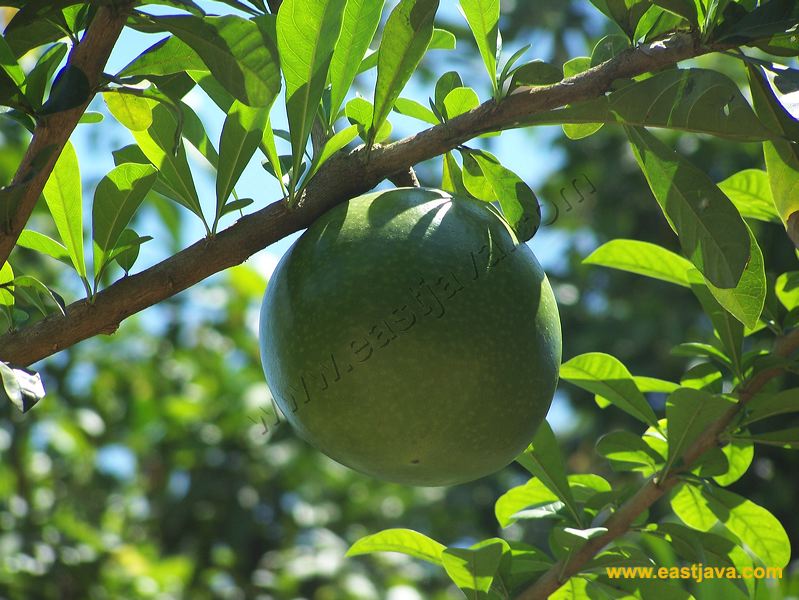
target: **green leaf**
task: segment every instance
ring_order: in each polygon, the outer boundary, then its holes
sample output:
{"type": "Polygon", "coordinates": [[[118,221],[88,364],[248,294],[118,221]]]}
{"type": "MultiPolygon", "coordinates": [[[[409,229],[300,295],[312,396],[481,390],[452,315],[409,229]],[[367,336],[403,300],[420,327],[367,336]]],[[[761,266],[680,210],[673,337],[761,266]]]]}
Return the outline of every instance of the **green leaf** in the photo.
{"type": "Polygon", "coordinates": [[[254,200],[251,198],[243,198],[231,201],[226,204],[225,205],[222,212],[222,216],[238,211],[240,211],[244,208],[253,204],[254,200]]]}
{"type": "MultiPolygon", "coordinates": [[[[368,141],[370,135],[369,128],[373,122],[374,109],[372,104],[364,98],[357,97],[350,100],[347,104],[345,108],[346,117],[350,123],[357,126],[359,135],[364,141],[368,141]]],[[[392,130],[391,122],[385,121],[381,126],[374,138],[375,141],[380,142],[388,138],[392,130]]]]}
{"type": "Polygon", "coordinates": [[[680,386],[673,382],[651,377],[643,376],[634,376],[633,378],[640,392],[655,392],[670,393],[676,390],[680,386]]]}
{"type": "Polygon", "coordinates": [[[451,152],[446,152],[443,158],[442,180],[441,189],[466,198],[469,194],[464,185],[463,180],[463,173],[455,157],[451,152]]]}
{"type": "Polygon", "coordinates": [[[336,42],[342,27],[342,21],[346,0],[320,0],[316,2],[307,2],[303,0],[285,0],[279,10],[277,20],[277,38],[286,85],[286,106],[290,130],[293,160],[293,178],[295,185],[299,178],[303,156],[322,97],[335,48],[336,42]]]}
{"type": "Polygon", "coordinates": [[[282,167],[276,145],[275,137],[270,118],[268,118],[264,129],[262,142],[260,147],[272,169],[272,171],[279,182],[284,194],[287,194],[282,167]]]}
{"type": "Polygon", "coordinates": [[[14,293],[29,292],[28,296],[34,303],[39,311],[46,317],[53,312],[42,303],[41,298],[49,300],[51,304],[55,305],[61,315],[65,315],[65,306],[63,300],[49,288],[37,279],[31,276],[18,276],[13,281],[14,293]]]}
{"type": "Polygon", "coordinates": [[[687,387],[678,389],[669,396],[666,403],[666,414],[668,422],[667,436],[668,444],[668,460],[666,470],[670,468],[713,423],[734,406],[735,402],[723,396],[714,395],[704,391],[687,387]]]}
{"type": "Polygon", "coordinates": [[[737,376],[741,374],[741,365],[744,325],[727,311],[721,305],[711,293],[706,284],[706,279],[701,276],[697,270],[693,269],[689,272],[692,290],[700,302],[704,311],[710,319],[725,349],[737,376]]]}
{"type": "Polygon", "coordinates": [[[557,83],[563,79],[563,75],[562,70],[555,66],[540,60],[535,60],[519,67],[513,71],[510,87],[511,90],[523,86],[543,86],[557,83]]]}
{"type": "Polygon", "coordinates": [[[448,548],[444,550],[441,557],[443,566],[450,578],[464,593],[469,600],[490,599],[488,592],[492,585],[503,554],[503,543],[500,539],[478,548],[448,548]]]}
{"type": "Polygon", "coordinates": [[[132,131],[133,135],[140,149],[151,163],[159,170],[159,175],[168,185],[172,193],[170,197],[190,210],[205,222],[193,178],[187,160],[185,148],[181,140],[177,139],[177,152],[174,152],[178,127],[178,123],[173,113],[163,105],[153,103],[152,108],[153,123],[145,131],[132,131]]]}
{"type": "Polygon", "coordinates": [[[155,43],[143,52],[120,71],[116,77],[145,77],[155,75],[166,75],[190,71],[203,71],[209,69],[197,53],[179,37],[169,36],[155,43]]]}
{"type": "Polygon", "coordinates": [[[81,181],[77,155],[71,143],[67,142],[55,165],[53,170],[44,187],[43,194],[60,236],[68,252],[74,267],[80,276],[85,280],[86,276],[83,242],[82,198],[81,181]]]}
{"type": "Polygon", "coordinates": [[[799,271],[794,271],[781,274],[776,280],[775,289],[775,293],[780,302],[789,310],[799,305],[799,271]]]}
{"type": "Polygon", "coordinates": [[[448,71],[439,77],[436,83],[434,93],[434,103],[439,112],[444,113],[444,100],[451,91],[459,87],[464,87],[460,75],[455,71],[448,71]]]}
{"type": "Polygon", "coordinates": [[[66,55],[68,47],[66,43],[57,43],[48,48],[39,58],[35,66],[29,73],[26,80],[25,92],[26,96],[36,109],[41,108],[44,100],[44,95],[48,84],[52,79],[56,69],[63,60],[66,55]]]}
{"type": "MultiPolygon", "coordinates": [[[[10,263],[6,260],[0,268],[0,284],[6,285],[11,283],[14,278],[14,273],[10,263]]],[[[0,287],[0,306],[14,307],[15,299],[11,290],[7,287],[0,287]]]]}
{"type": "Polygon", "coordinates": [[[599,40],[592,50],[591,59],[591,67],[596,66],[616,56],[630,47],[630,42],[628,38],[622,35],[614,34],[610,34],[599,40]]]}
{"type": "Polygon", "coordinates": [[[429,109],[423,105],[411,99],[403,98],[399,98],[395,101],[394,110],[398,113],[407,116],[435,125],[439,122],[434,113],[429,109]]]}
{"type": "Polygon", "coordinates": [[[745,425],[771,417],[795,412],[799,412],[799,388],[792,388],[776,393],[772,393],[762,392],[756,395],[746,404],[745,411],[745,415],[740,424],[745,425]]]}
{"type": "Polygon", "coordinates": [[[68,251],[66,247],[57,241],[44,234],[32,230],[26,229],[20,234],[17,243],[18,246],[42,253],[72,267],[71,259],[68,251]]]}
{"type": "Polygon", "coordinates": [[[757,324],[764,307],[766,292],[766,280],[763,255],[752,231],[746,225],[750,239],[750,258],[737,285],[733,288],[718,288],[706,279],[705,282],[708,288],[720,305],[748,328],[753,329],[757,324]]]}
{"type": "Polygon", "coordinates": [[[683,483],[676,487],[670,502],[673,511],[678,518],[691,528],[706,532],[713,528],[719,522],[716,516],[710,508],[707,500],[701,488],[693,484],[683,483]]]}
{"type": "Polygon", "coordinates": [[[500,526],[504,528],[515,522],[517,513],[523,510],[556,504],[562,506],[558,496],[539,478],[533,477],[525,484],[512,488],[500,496],[495,505],[495,515],[500,526]]]}
{"type": "Polygon", "coordinates": [[[633,126],[657,127],[710,134],[739,141],[760,141],[774,138],[776,134],[761,123],[733,81],[724,75],[715,71],[694,68],[690,69],[669,69],[621,88],[605,96],[523,118],[520,125],[618,123],[633,126]]]}
{"type": "Polygon", "coordinates": [[[94,253],[95,286],[109,260],[110,253],[116,246],[120,236],[125,229],[143,200],[153,185],[158,175],[157,171],[153,166],[133,163],[125,163],[114,168],[98,183],[94,196],[92,218],[94,253]]]}
{"type": "Polygon", "coordinates": [[[603,244],[581,262],[618,269],[658,279],[685,287],[691,287],[686,273],[694,267],[690,262],[681,256],[657,245],[642,241],[622,239],[616,239],[603,244]]]}
{"type": "Polygon", "coordinates": [[[734,439],[728,444],[722,447],[722,451],[727,458],[728,466],[727,472],[721,475],[718,475],[713,478],[716,483],[722,486],[727,486],[732,484],[745,474],[752,462],[754,454],[754,448],[752,442],[734,439]]]}
{"type": "Polygon", "coordinates": [[[503,166],[496,157],[487,152],[479,150],[470,150],[464,154],[464,164],[466,164],[466,156],[473,157],[488,184],[491,188],[493,196],[498,200],[504,216],[518,237],[520,241],[524,242],[532,238],[539,226],[541,218],[540,207],[534,193],[526,183],[514,173],[503,166]]]}
{"type": "Polygon", "coordinates": [[[751,93],[756,112],[766,126],[788,138],[786,139],[774,139],[764,142],[764,153],[767,172],[775,206],[783,222],[787,222],[791,215],[799,210],[799,145],[788,140],[799,140],[799,123],[780,103],[760,67],[747,65],[751,93]]]}
{"type": "Polygon", "coordinates": [[[703,362],[693,366],[687,370],[681,379],[681,386],[706,391],[712,393],[721,393],[723,386],[723,378],[722,374],[714,364],[707,362],[703,362]]]}
{"type": "Polygon", "coordinates": [[[354,140],[358,133],[358,125],[351,125],[333,135],[325,144],[317,157],[315,157],[308,175],[308,178],[312,177],[324,163],[354,140]]]}
{"type": "Polygon", "coordinates": [[[709,507],[719,520],[733,533],[767,566],[785,568],[790,558],[790,541],[782,525],[769,511],[749,500],[722,488],[703,488],[702,492],[706,499],[709,507]]]}
{"type": "Polygon", "coordinates": [[[364,56],[374,36],[379,24],[385,0],[348,0],[346,6],[341,27],[341,32],[337,40],[330,65],[329,76],[331,88],[331,104],[328,125],[332,125],[359,69],[364,56]]]}
{"type": "Polygon", "coordinates": [[[136,232],[131,229],[125,229],[119,237],[115,251],[125,248],[121,252],[117,252],[113,258],[124,271],[127,276],[138,258],[141,241],[146,241],[147,238],[140,238],[136,232]]]}
{"type": "Polygon", "coordinates": [[[737,441],[758,443],[788,449],[799,449],[799,428],[790,428],[788,429],[780,430],[764,433],[745,435],[736,434],[733,439],[737,441]]]}
{"type": "Polygon", "coordinates": [[[501,39],[498,25],[500,14],[500,0],[459,0],[460,9],[467,21],[476,41],[479,51],[492,84],[494,97],[498,97],[497,64],[498,55],[501,47],[501,39]]]}
{"type": "Polygon", "coordinates": [[[559,548],[574,551],[585,545],[589,540],[604,535],[609,529],[602,527],[597,527],[584,529],[580,529],[565,527],[564,528],[556,527],[552,533],[552,538],[559,548]]]}
{"type": "Polygon", "coordinates": [[[532,442],[528,447],[516,460],[532,474],[540,479],[567,506],[577,524],[581,523],[581,514],[571,493],[566,474],[566,470],[557,440],[548,423],[544,421],[540,426],[532,442]]]}
{"type": "Polygon", "coordinates": [[[657,419],[652,409],[637,387],[632,376],[624,365],[611,355],[594,352],[580,355],[571,359],[562,365],[560,371],[560,377],[590,392],[598,394],[611,402],[616,406],[641,421],[653,427],[658,427],[657,419]]]}
{"type": "Polygon", "coordinates": [[[182,136],[186,140],[205,158],[213,169],[217,169],[219,162],[219,157],[216,149],[207,134],[203,123],[193,109],[184,102],[180,100],[179,105],[183,118],[182,136]]]}
{"type": "Polygon", "coordinates": [[[710,283],[719,287],[732,288],[737,285],[750,257],[750,242],[748,230],[739,213],[729,200],[705,174],[665,145],[645,129],[625,127],[636,158],[647,180],[671,227],[678,235],[683,252],[700,271],[710,283]]]}
{"type": "Polygon", "coordinates": [[[39,374],[26,370],[14,368],[4,362],[0,362],[0,375],[3,385],[0,389],[0,395],[4,395],[10,401],[22,412],[26,412],[45,396],[45,390],[39,374]]]}
{"type": "Polygon", "coordinates": [[[443,113],[447,120],[451,119],[467,112],[477,107],[480,103],[477,94],[473,89],[466,87],[456,87],[447,94],[443,102],[443,113]]]}
{"type": "Polygon", "coordinates": [[[653,0],[655,4],[665,9],[686,19],[694,28],[698,28],[699,24],[698,18],[702,13],[701,8],[696,4],[701,0],[653,0]]]}
{"type": "Polygon", "coordinates": [[[776,209],[769,182],[768,174],[764,171],[759,169],[747,169],[734,174],[718,184],[719,187],[737,208],[743,217],[769,222],[780,222],[780,216],[776,209]]]}
{"type": "Polygon", "coordinates": [[[225,120],[220,139],[219,164],[216,181],[216,210],[215,225],[221,216],[225,204],[236,183],[261,142],[263,138],[263,131],[269,116],[269,108],[252,108],[236,101],[231,108],[225,120]]]}
{"type": "Polygon", "coordinates": [[[424,55],[431,41],[433,33],[433,21],[439,4],[438,0],[401,0],[391,13],[384,28],[378,56],[378,72],[374,95],[374,108],[373,119],[369,132],[369,146],[376,138],[377,134],[407,82],[424,55]]]}
{"type": "MultiPolygon", "coordinates": [[[[446,30],[434,28],[432,38],[427,50],[437,50],[435,49],[451,50],[456,48],[456,38],[454,34],[446,30]]],[[[366,54],[359,68],[358,73],[361,73],[376,67],[378,63],[378,51],[371,51],[366,54]]]]}
{"type": "Polygon", "coordinates": [[[612,469],[616,471],[637,471],[646,476],[654,474],[664,464],[664,457],[661,456],[639,436],[627,431],[617,431],[605,435],[598,441],[596,446],[597,452],[608,460],[612,469]]]}
{"type": "Polygon", "coordinates": [[[366,536],[355,542],[347,551],[346,556],[353,556],[381,552],[398,552],[442,566],[442,555],[446,548],[438,542],[418,532],[407,529],[387,529],[375,534],[366,536]]]}
{"type": "Polygon", "coordinates": [[[796,25],[799,20],[799,8],[793,0],[772,0],[768,2],[763,2],[753,10],[739,19],[718,29],[715,41],[733,42],[739,45],[748,45],[757,40],[767,40],[776,34],[796,31],[796,25]]]}
{"type": "Polygon", "coordinates": [[[269,16],[253,20],[231,15],[216,17],[199,17],[192,15],[182,16],[160,16],[151,18],[148,23],[144,23],[144,29],[158,31],[167,30],[182,40],[196,52],[214,76],[230,94],[245,104],[256,107],[270,107],[281,87],[278,52],[273,39],[267,32],[269,16]]]}
{"type": "Polygon", "coordinates": [[[103,98],[109,110],[116,120],[128,129],[132,131],[143,131],[148,129],[152,125],[153,117],[153,102],[136,94],[110,91],[103,93],[103,98]]]}

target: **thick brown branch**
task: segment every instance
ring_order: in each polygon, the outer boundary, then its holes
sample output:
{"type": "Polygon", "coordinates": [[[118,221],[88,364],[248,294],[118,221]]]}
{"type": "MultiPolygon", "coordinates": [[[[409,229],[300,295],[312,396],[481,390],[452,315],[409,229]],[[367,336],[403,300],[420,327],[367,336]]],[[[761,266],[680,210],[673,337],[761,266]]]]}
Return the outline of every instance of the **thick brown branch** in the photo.
{"type": "MultiPolygon", "coordinates": [[[[545,600],[572,576],[580,571],[584,565],[606,546],[628,531],[634,521],[646,510],[675,486],[680,480],[679,473],[673,473],[661,481],[652,478],[631,498],[622,505],[603,526],[609,530],[601,536],[592,539],[572,555],[568,560],[568,564],[563,560],[557,562],[531,586],[519,595],[515,600],[545,600]]],[[[688,467],[694,463],[706,452],[719,445],[719,437],[732,422],[748,401],[772,379],[781,373],[783,369],[774,368],[760,372],[738,392],[739,402],[706,430],[686,452],[683,458],[684,465],[688,467]]],[[[793,354],[799,347],[799,329],[795,329],[785,336],[778,339],[773,352],[776,356],[787,357],[793,354]]]]}
{"type": "Polygon", "coordinates": [[[317,217],[337,203],[369,190],[382,180],[450,150],[482,133],[515,127],[527,116],[602,95],[609,89],[613,81],[672,66],[678,62],[715,50],[699,46],[694,37],[686,33],[678,33],[667,41],[630,50],[590,70],[551,86],[521,89],[500,102],[490,101],[466,114],[389,145],[372,149],[367,161],[362,151],[334,158],[321,169],[309,186],[296,209],[287,210],[281,200],[243,218],[213,239],[198,242],[174,256],[136,275],[120,280],[99,294],[91,306],[84,301],[74,303],[68,307],[66,316],[53,316],[26,329],[0,337],[0,359],[18,365],[28,365],[89,337],[114,330],[123,319],[186,289],[213,274],[240,263],[256,252],[291,233],[307,227],[317,217]]]}
{"type": "Polygon", "coordinates": [[[124,26],[131,3],[124,3],[118,7],[106,6],[100,8],[81,41],[71,51],[67,66],[85,74],[89,94],[81,104],[70,109],[40,116],[30,144],[10,186],[20,191],[12,195],[14,202],[8,222],[0,225],[0,267],[6,261],[29,218],[58,157],[93,97],[108,58],[124,26]]]}

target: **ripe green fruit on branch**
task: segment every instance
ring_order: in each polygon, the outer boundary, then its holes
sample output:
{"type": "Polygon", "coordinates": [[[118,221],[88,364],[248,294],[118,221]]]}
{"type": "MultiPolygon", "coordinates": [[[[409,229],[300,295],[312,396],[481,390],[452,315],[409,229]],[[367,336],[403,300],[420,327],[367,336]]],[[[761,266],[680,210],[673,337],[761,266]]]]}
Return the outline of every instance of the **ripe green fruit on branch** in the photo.
{"type": "Polygon", "coordinates": [[[283,257],[268,285],[261,310],[260,347],[265,374],[278,406],[297,431],[318,449],[344,465],[384,480],[416,485],[449,485],[476,479],[506,466],[528,445],[547,412],[554,394],[561,355],[561,332],[556,303],[545,274],[530,249],[516,238],[507,224],[489,203],[453,197],[438,190],[403,188],[360,196],[332,209],[312,224],[283,257]]]}

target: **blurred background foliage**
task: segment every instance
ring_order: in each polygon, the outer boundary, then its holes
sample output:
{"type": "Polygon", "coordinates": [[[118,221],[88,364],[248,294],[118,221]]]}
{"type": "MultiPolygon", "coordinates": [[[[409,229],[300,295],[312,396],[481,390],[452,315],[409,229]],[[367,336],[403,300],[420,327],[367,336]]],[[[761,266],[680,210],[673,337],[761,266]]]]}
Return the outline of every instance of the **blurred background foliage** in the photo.
{"type": "MultiPolygon", "coordinates": [[[[285,424],[278,425],[259,363],[256,324],[265,278],[257,261],[219,275],[192,290],[126,321],[115,334],[87,341],[38,364],[49,395],[25,416],[8,404],[0,405],[0,597],[9,599],[226,598],[337,600],[385,598],[392,600],[461,598],[443,571],[398,554],[345,560],[344,552],[358,537],[389,527],[411,527],[445,543],[467,545],[494,535],[546,546],[546,527],[529,521],[499,530],[492,507],[499,494],[528,478],[515,463],[494,476],[452,488],[411,488],[378,482],[335,464],[299,439],[285,424]]],[[[608,128],[582,141],[570,141],[556,128],[541,128],[485,140],[487,146],[533,184],[544,206],[546,225],[531,244],[542,256],[560,303],[564,334],[564,358],[594,350],[616,355],[636,374],[679,380],[689,360],[669,353],[679,342],[706,340],[711,330],[689,291],[632,275],[582,265],[580,260],[601,243],[619,237],[645,240],[678,248],[619,130],[608,128]]],[[[573,56],[589,55],[594,43],[611,28],[585,0],[544,0],[534,3],[503,0],[502,29],[506,53],[531,42],[530,56],[559,64],[573,56]]],[[[599,409],[589,394],[563,383],[550,416],[573,471],[599,473],[617,484],[636,482],[632,476],[613,474],[592,448],[601,435],[617,429],[638,430],[638,423],[619,411],[599,409]]],[[[796,510],[798,454],[759,447],[751,470],[731,489],[769,508],[784,525],[799,555],[799,514],[796,510]]],[[[699,135],[670,135],[668,141],[719,181],[736,171],[762,165],[760,144],[732,144],[699,135]]],[[[479,58],[464,24],[454,19],[443,24],[458,35],[457,51],[429,55],[415,84],[423,102],[436,76],[455,67],[467,82],[481,79],[479,58]]],[[[168,253],[193,238],[185,233],[187,215],[154,200],[139,216],[143,233],[155,215],[170,234],[156,240],[168,253]]],[[[793,267],[796,259],[780,225],[755,224],[769,271],[780,273],[793,267]]],[[[22,129],[0,119],[0,183],[9,181],[28,140],[22,129]]],[[[799,597],[799,578],[794,567],[778,587],[764,587],[764,598],[799,597]]],[[[14,263],[58,281],[60,269],[19,251],[14,263]]],[[[440,160],[419,166],[422,184],[440,184],[440,160]]],[[[90,133],[101,153],[101,140],[117,131],[109,118],[90,133]]],[[[695,586],[696,598],[714,598],[712,587],[695,586]]],[[[37,226],[50,227],[43,211],[33,217],[37,226]]],[[[727,73],[741,79],[741,70],[730,64],[727,73]]],[[[768,333],[751,343],[767,345],[768,333]]]]}

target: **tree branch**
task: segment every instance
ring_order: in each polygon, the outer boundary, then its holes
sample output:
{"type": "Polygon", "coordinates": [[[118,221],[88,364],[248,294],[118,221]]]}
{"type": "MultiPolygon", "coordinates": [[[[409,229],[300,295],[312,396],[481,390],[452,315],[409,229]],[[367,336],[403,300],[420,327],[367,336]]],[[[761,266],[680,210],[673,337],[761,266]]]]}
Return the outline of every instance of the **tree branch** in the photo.
{"type": "Polygon", "coordinates": [[[104,6],[99,8],[83,38],[71,51],[66,68],[76,69],[86,77],[88,95],[78,106],[62,111],[39,116],[30,145],[8,189],[8,197],[13,204],[10,208],[8,221],[0,224],[0,267],[6,262],[29,218],[54,167],[55,163],[94,95],[109,56],[124,26],[132,3],[126,1],[118,6],[104,6]]]}
{"type": "MultiPolygon", "coordinates": [[[[515,600],[545,600],[599,552],[614,540],[627,532],[632,524],[640,515],[680,482],[680,472],[687,470],[706,452],[719,445],[719,437],[732,422],[748,401],[772,379],[784,371],[780,368],[772,368],[759,373],[738,391],[739,402],[716,421],[696,440],[683,456],[683,466],[681,470],[670,474],[660,482],[654,476],[616,511],[603,525],[608,531],[602,535],[590,540],[566,560],[561,560],[554,564],[536,582],[521,593],[515,600]]],[[[794,329],[788,334],[777,339],[772,353],[781,357],[790,357],[799,347],[799,329],[794,329]]]]}
{"type": "Polygon", "coordinates": [[[218,272],[242,262],[256,252],[292,233],[307,227],[324,212],[338,203],[367,191],[389,176],[408,170],[418,163],[440,155],[483,133],[518,127],[527,116],[597,97],[608,91],[614,81],[673,66],[678,62],[720,49],[701,46],[690,33],[676,33],[667,40],[631,49],[594,68],[550,86],[519,89],[500,102],[490,100],[468,113],[404,139],[372,150],[367,160],[363,150],[333,157],[312,180],[296,208],[289,210],[281,200],[245,217],[211,239],[202,240],[143,272],[120,280],[98,294],[93,303],[78,301],[67,307],[66,316],[54,315],[23,330],[0,336],[0,359],[18,365],[28,365],[100,333],[112,333],[123,319],[164,300],[218,272]]]}

